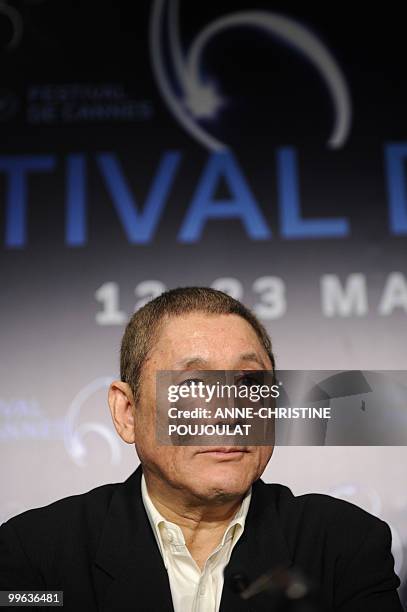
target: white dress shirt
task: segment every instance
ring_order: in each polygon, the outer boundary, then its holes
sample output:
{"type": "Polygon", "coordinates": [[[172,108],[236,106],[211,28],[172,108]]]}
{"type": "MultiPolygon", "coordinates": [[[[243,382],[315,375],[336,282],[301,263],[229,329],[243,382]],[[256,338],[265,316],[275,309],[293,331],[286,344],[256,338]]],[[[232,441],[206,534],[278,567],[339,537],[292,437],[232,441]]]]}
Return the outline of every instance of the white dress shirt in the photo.
{"type": "Polygon", "coordinates": [[[247,492],[239,509],[226,529],[221,542],[218,546],[210,555],[201,571],[187,548],[181,527],[165,519],[155,507],[148,493],[144,475],[142,475],[141,484],[142,499],[168,574],[174,610],[176,612],[218,612],[223,588],[223,572],[229,561],[233,549],[244,530],[245,521],[251,498],[251,489],[247,492]]]}

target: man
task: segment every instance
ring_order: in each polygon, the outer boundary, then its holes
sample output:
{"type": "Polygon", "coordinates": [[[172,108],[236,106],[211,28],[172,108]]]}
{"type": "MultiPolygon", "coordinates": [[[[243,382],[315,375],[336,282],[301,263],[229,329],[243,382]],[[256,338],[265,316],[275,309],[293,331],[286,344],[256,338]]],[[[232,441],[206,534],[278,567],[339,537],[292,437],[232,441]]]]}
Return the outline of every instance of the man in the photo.
{"type": "Polygon", "coordinates": [[[0,589],[63,590],[65,610],[110,611],[240,612],[275,609],[267,597],[244,600],[237,591],[274,567],[300,570],[321,592],[322,609],[346,612],[399,612],[401,607],[396,590],[400,583],[393,569],[390,530],[385,523],[348,503],[320,495],[294,496],[288,488],[259,480],[274,450],[269,446],[228,447],[217,449],[213,447],[158,445],[155,428],[156,374],[158,370],[273,370],[274,360],[269,337],[257,319],[239,302],[218,291],[205,288],[187,288],[168,291],[135,313],[126,328],[121,347],[121,380],[113,382],[109,391],[109,403],[114,424],[123,441],[135,445],[141,465],[125,483],[102,486],[82,495],[70,497],[43,508],[31,510],[8,521],[0,529],[0,589]]]}

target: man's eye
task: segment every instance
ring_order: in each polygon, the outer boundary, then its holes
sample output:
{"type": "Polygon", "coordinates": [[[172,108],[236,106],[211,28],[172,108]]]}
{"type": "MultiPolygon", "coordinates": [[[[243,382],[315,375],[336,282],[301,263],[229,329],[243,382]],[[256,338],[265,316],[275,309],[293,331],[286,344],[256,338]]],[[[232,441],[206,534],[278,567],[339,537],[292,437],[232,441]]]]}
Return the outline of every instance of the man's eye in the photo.
{"type": "Polygon", "coordinates": [[[196,385],[203,381],[201,379],[193,378],[189,378],[191,379],[187,379],[180,384],[179,386],[183,386],[192,387],[194,383],[196,385]]]}
{"type": "Polygon", "coordinates": [[[251,374],[252,375],[244,375],[239,377],[236,382],[237,385],[243,387],[250,387],[252,386],[261,384],[261,382],[256,376],[251,374]]]}

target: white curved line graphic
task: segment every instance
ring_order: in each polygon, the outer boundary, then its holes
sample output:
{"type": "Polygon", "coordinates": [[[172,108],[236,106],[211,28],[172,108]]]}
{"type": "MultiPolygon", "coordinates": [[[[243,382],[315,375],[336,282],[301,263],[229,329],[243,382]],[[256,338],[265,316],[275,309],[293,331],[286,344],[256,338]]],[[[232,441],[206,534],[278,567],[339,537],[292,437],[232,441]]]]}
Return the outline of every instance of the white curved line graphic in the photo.
{"type": "Polygon", "coordinates": [[[65,433],[64,438],[65,448],[77,465],[83,466],[85,457],[87,453],[85,446],[82,440],[83,436],[89,432],[93,432],[99,435],[106,440],[110,448],[112,464],[116,464],[120,462],[121,451],[117,439],[104,424],[95,422],[87,422],[76,425],[77,420],[80,415],[83,404],[97,391],[101,389],[108,388],[114,377],[101,377],[93,381],[84,387],[74,398],[69,407],[65,420],[65,433]]]}
{"type": "Polygon", "coordinates": [[[169,29],[169,43],[174,69],[178,80],[182,85],[185,90],[185,62],[182,49],[181,47],[179,27],[179,0],[170,0],[169,15],[168,23],[169,29]]]}
{"type": "Polygon", "coordinates": [[[86,455],[86,451],[84,446],[82,443],[82,438],[89,432],[98,434],[100,436],[106,441],[110,449],[111,455],[111,461],[113,465],[119,464],[121,460],[121,451],[118,443],[112,437],[112,433],[102,423],[94,422],[88,422],[80,425],[75,431],[75,443],[79,440],[79,444],[75,445],[74,448],[76,452],[75,457],[76,462],[82,464],[83,460],[86,455]]]}
{"type": "Polygon", "coordinates": [[[227,148],[227,145],[216,139],[199,126],[194,118],[200,114],[194,111],[194,104],[205,95],[209,98],[209,108],[212,103],[214,111],[220,101],[210,86],[201,82],[200,67],[204,48],[214,36],[232,27],[248,26],[263,29],[287,42],[306,57],[316,68],[326,85],[331,97],[335,113],[334,127],[327,143],[330,148],[340,148],[346,140],[350,130],[352,113],[350,97],[345,79],[339,67],[327,48],[305,27],[286,17],[263,11],[242,11],[216,19],[202,30],[192,43],[188,52],[184,58],[180,42],[178,23],[178,0],[170,1],[170,9],[168,13],[169,43],[174,71],[185,99],[182,104],[173,89],[167,75],[163,60],[161,29],[164,15],[165,0],[156,0],[153,6],[150,28],[151,55],[156,78],[162,94],[170,109],[187,131],[207,148],[217,151],[227,148]]]}
{"type": "Polygon", "coordinates": [[[227,148],[224,144],[213,137],[204,130],[200,128],[192,117],[187,114],[187,110],[180,104],[170,85],[162,59],[161,42],[161,25],[165,0],[158,0],[153,4],[152,17],[150,23],[150,50],[152,59],[152,63],[158,85],[165,100],[173,114],[191,135],[208,149],[218,151],[227,148]]]}

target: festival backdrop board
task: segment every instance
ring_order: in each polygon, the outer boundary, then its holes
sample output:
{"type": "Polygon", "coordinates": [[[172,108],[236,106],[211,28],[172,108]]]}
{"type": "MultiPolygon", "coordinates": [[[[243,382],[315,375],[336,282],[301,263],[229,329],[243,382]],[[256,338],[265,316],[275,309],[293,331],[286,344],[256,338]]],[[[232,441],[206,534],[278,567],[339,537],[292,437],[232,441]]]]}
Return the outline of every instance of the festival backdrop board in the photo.
{"type": "MultiPolygon", "coordinates": [[[[118,375],[118,350],[125,323],[132,312],[167,288],[201,284],[224,290],[253,308],[272,336],[279,369],[401,370],[406,368],[407,263],[407,140],[404,23],[401,13],[353,5],[350,10],[291,2],[223,0],[210,4],[151,0],[131,4],[107,2],[83,3],[79,11],[68,2],[45,1],[20,5],[0,18],[4,26],[0,97],[1,149],[0,153],[1,349],[0,437],[2,458],[0,519],[5,519],[25,509],[126,476],[136,464],[134,450],[122,446],[113,429],[105,400],[109,381],[118,375]]],[[[399,573],[405,577],[407,540],[405,471],[406,447],[354,447],[278,447],[264,479],[284,482],[299,493],[312,490],[329,492],[357,503],[388,521],[393,529],[393,548],[399,573]]]]}

